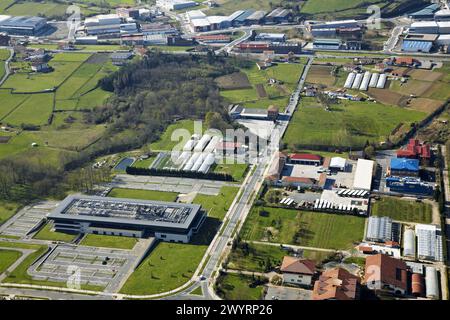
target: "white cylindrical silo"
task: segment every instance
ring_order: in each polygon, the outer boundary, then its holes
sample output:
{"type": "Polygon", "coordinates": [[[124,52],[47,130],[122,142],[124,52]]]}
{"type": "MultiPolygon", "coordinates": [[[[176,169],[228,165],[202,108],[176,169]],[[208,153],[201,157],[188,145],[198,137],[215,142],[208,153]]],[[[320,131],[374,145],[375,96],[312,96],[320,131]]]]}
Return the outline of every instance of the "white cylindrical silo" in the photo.
{"type": "Polygon", "coordinates": [[[430,299],[439,299],[439,290],[438,277],[436,268],[432,267],[426,267],[425,271],[426,273],[425,277],[426,289],[426,297],[430,299]]]}
{"type": "Polygon", "coordinates": [[[415,257],[415,233],[413,229],[406,229],[404,232],[403,241],[403,245],[404,249],[403,251],[403,255],[409,257],[415,257]]]}

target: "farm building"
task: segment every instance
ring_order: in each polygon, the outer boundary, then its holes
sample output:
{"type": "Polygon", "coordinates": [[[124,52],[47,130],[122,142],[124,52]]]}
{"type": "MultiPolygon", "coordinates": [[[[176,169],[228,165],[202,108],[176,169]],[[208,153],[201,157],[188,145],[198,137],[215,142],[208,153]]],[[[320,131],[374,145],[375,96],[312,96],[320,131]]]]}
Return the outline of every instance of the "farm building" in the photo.
{"type": "Polygon", "coordinates": [[[365,282],[368,289],[372,290],[385,289],[393,292],[397,294],[404,294],[407,292],[408,284],[408,275],[407,266],[404,261],[394,258],[384,254],[378,254],[366,257],[365,274],[365,282]],[[377,269],[377,273],[373,271],[377,269]]]}
{"type": "Polygon", "coordinates": [[[409,29],[409,33],[420,34],[439,34],[439,27],[436,21],[418,21],[418,22],[414,22],[410,25],[409,29]]]}
{"type": "Polygon", "coordinates": [[[440,8],[439,4],[435,3],[432,4],[418,11],[409,14],[408,17],[414,20],[433,20],[435,12],[437,12],[440,8]]]}
{"type": "Polygon", "coordinates": [[[390,166],[389,164],[388,172],[390,176],[409,177],[417,177],[419,174],[419,160],[415,159],[397,158],[391,158],[390,161],[390,166]]]}
{"type": "Polygon", "coordinates": [[[308,286],[312,284],[312,278],[315,273],[316,269],[315,265],[315,261],[297,258],[289,256],[284,256],[280,269],[283,279],[283,283],[308,286]]]}
{"type": "Polygon", "coordinates": [[[441,229],[434,225],[417,224],[415,227],[415,232],[417,236],[417,255],[419,259],[434,261],[443,261],[442,240],[441,229]]]}
{"type": "Polygon", "coordinates": [[[281,175],[284,167],[287,161],[287,156],[281,152],[277,152],[274,156],[274,161],[271,162],[271,166],[268,169],[265,179],[269,182],[275,184],[277,184],[280,179],[281,179],[281,175]]]}
{"type": "Polygon", "coordinates": [[[286,40],[286,35],[282,33],[261,33],[255,36],[255,41],[262,41],[281,42],[285,42],[286,40]]]}
{"type": "Polygon", "coordinates": [[[257,24],[261,24],[264,20],[264,16],[265,17],[267,13],[264,11],[256,11],[252,13],[254,14],[249,15],[246,20],[246,24],[251,25],[257,24]]]}
{"type": "Polygon", "coordinates": [[[366,233],[366,240],[375,242],[384,243],[393,240],[392,231],[392,219],[388,217],[369,216],[368,223],[366,233]]]}
{"type": "Polygon", "coordinates": [[[292,18],[293,14],[292,14],[291,10],[282,8],[276,8],[265,17],[266,22],[269,23],[282,23],[289,22],[292,18]]]}
{"type": "Polygon", "coordinates": [[[398,150],[396,154],[397,158],[401,158],[418,159],[422,162],[423,165],[427,165],[430,163],[431,155],[431,150],[429,144],[420,143],[420,141],[416,139],[410,139],[405,149],[398,150]]]}
{"type": "Polygon", "coordinates": [[[370,191],[371,189],[372,180],[375,167],[375,162],[371,160],[362,159],[358,159],[357,164],[353,186],[354,189],[358,189],[363,190],[370,191]]]}
{"type": "Polygon", "coordinates": [[[360,286],[360,282],[359,277],[354,275],[342,268],[334,268],[323,271],[318,280],[315,281],[312,296],[312,300],[355,300],[359,298],[360,286]]]}
{"type": "Polygon", "coordinates": [[[47,27],[47,20],[41,17],[23,16],[13,16],[15,17],[0,15],[0,32],[6,33],[10,35],[20,35],[35,36],[43,32],[47,27]]]}
{"type": "Polygon", "coordinates": [[[313,154],[295,153],[296,154],[291,154],[289,157],[289,162],[293,164],[313,165],[317,166],[322,164],[323,162],[323,158],[322,156],[313,154]]]}
{"type": "Polygon", "coordinates": [[[79,233],[87,233],[135,237],[155,237],[163,241],[188,243],[193,235],[198,232],[206,217],[205,213],[199,205],[154,201],[114,198],[78,195],[72,195],[65,198],[53,212],[47,217],[54,222],[56,230],[61,231],[79,233]]]}

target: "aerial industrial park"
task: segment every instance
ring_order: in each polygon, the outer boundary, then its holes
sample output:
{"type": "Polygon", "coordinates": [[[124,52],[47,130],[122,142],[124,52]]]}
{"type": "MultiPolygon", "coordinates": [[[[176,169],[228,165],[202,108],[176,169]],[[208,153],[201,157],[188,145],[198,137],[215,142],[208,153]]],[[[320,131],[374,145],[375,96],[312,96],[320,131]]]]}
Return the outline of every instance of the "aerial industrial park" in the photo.
{"type": "Polygon", "coordinates": [[[263,301],[267,304],[281,300],[314,302],[328,300],[367,301],[414,301],[449,300],[450,164],[450,5],[448,1],[410,0],[375,1],[351,0],[258,0],[149,0],[56,1],[0,0],[0,301],[23,300],[158,300],[187,301],[263,301]]]}

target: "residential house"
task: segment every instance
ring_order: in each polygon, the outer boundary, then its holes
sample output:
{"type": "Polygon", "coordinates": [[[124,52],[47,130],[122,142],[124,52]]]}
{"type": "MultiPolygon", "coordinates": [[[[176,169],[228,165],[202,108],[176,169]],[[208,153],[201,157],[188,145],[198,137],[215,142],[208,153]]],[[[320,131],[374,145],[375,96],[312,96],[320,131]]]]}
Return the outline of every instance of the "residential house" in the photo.
{"type": "Polygon", "coordinates": [[[289,256],[284,256],[282,264],[280,270],[283,276],[283,283],[291,284],[308,286],[312,284],[312,278],[315,273],[316,269],[315,265],[315,261],[297,258],[289,256]]]}
{"type": "Polygon", "coordinates": [[[406,263],[399,259],[393,258],[384,254],[377,254],[377,255],[366,256],[365,277],[364,282],[370,290],[385,290],[390,291],[396,294],[405,294],[407,291],[408,285],[407,287],[408,269],[406,263]]]}
{"type": "Polygon", "coordinates": [[[360,282],[359,277],[352,274],[342,268],[335,268],[324,271],[321,275],[318,280],[314,283],[314,287],[312,295],[312,300],[354,300],[359,298],[360,286],[360,282]]]}

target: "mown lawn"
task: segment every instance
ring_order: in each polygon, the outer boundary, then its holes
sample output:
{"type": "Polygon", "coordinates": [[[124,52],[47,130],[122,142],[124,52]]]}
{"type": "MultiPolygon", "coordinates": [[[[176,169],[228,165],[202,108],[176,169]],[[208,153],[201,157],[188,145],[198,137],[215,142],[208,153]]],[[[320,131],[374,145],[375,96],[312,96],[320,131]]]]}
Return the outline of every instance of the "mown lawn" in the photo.
{"type": "Polygon", "coordinates": [[[18,251],[0,249],[0,274],[1,274],[5,271],[16,261],[22,256],[22,253],[18,251]]]}
{"type": "Polygon", "coordinates": [[[390,217],[394,220],[409,222],[426,223],[432,223],[432,206],[429,204],[421,202],[419,203],[414,201],[408,200],[404,200],[392,197],[384,197],[372,203],[371,207],[371,211],[372,215],[379,216],[386,216],[390,217]]]}
{"type": "Polygon", "coordinates": [[[166,292],[177,288],[187,282],[191,278],[198,266],[207,248],[207,245],[200,245],[160,242],[128,279],[120,291],[121,293],[141,295],[148,295],[166,292]]]}
{"type": "Polygon", "coordinates": [[[352,247],[354,243],[362,240],[364,231],[365,219],[360,217],[345,215],[341,215],[276,208],[262,207],[255,207],[249,215],[242,229],[242,237],[247,240],[256,241],[265,241],[277,243],[293,244],[301,246],[322,248],[329,249],[348,249],[352,247]]]}
{"type": "Polygon", "coordinates": [[[154,200],[161,201],[174,202],[178,196],[178,193],[170,192],[159,191],[147,190],[134,189],[118,188],[113,188],[108,195],[109,197],[124,198],[138,199],[145,200],[154,200]]]}
{"type": "Polygon", "coordinates": [[[381,0],[325,0],[327,1],[321,0],[308,0],[302,8],[301,11],[303,13],[307,13],[311,14],[318,13],[329,12],[331,13],[342,10],[345,10],[357,7],[358,5],[371,3],[377,3],[381,0]]]}
{"type": "MultiPolygon", "coordinates": [[[[182,120],[168,126],[167,128],[161,136],[159,140],[151,144],[150,147],[153,150],[162,150],[171,151],[176,145],[180,143],[180,141],[185,141],[181,139],[172,142],[172,134],[177,130],[184,130],[180,132],[185,132],[190,137],[194,132],[194,121],[190,120],[182,120]]],[[[187,141],[183,142],[186,143],[187,141]]]]}
{"type": "Polygon", "coordinates": [[[238,187],[225,186],[221,188],[219,195],[215,196],[206,195],[202,194],[197,194],[193,202],[193,203],[201,205],[204,210],[208,212],[208,216],[214,218],[221,220],[223,220],[239,189],[238,187]]]}
{"type": "Polygon", "coordinates": [[[249,276],[234,274],[228,274],[224,275],[221,275],[217,281],[216,286],[219,288],[221,297],[225,300],[261,300],[263,297],[263,286],[259,285],[255,287],[250,287],[250,285],[253,281],[251,277],[249,276]]]}
{"type": "Polygon", "coordinates": [[[225,173],[231,175],[235,181],[241,181],[244,177],[245,179],[245,173],[246,173],[249,166],[248,164],[229,164],[223,163],[225,164],[218,164],[214,167],[213,172],[220,173],[225,173]]]}
{"type": "Polygon", "coordinates": [[[53,225],[52,223],[48,222],[48,223],[44,225],[44,226],[34,237],[35,239],[44,240],[56,241],[69,242],[73,241],[75,239],[76,235],[64,233],[62,232],[52,231],[53,225]]]}
{"type": "Polygon", "coordinates": [[[426,117],[426,113],[406,109],[394,106],[389,106],[371,102],[354,102],[346,101],[330,106],[330,111],[325,110],[325,108],[318,103],[315,98],[303,98],[289,125],[288,129],[283,139],[290,149],[306,148],[310,146],[333,147],[346,147],[361,148],[365,145],[366,141],[377,143],[381,141],[385,141],[392,131],[399,123],[409,124],[420,121],[426,117]]]}
{"type": "Polygon", "coordinates": [[[87,234],[80,243],[80,245],[98,247],[102,247],[122,249],[132,249],[135,245],[137,243],[137,239],[131,237],[117,236],[105,235],[87,234]]]}

